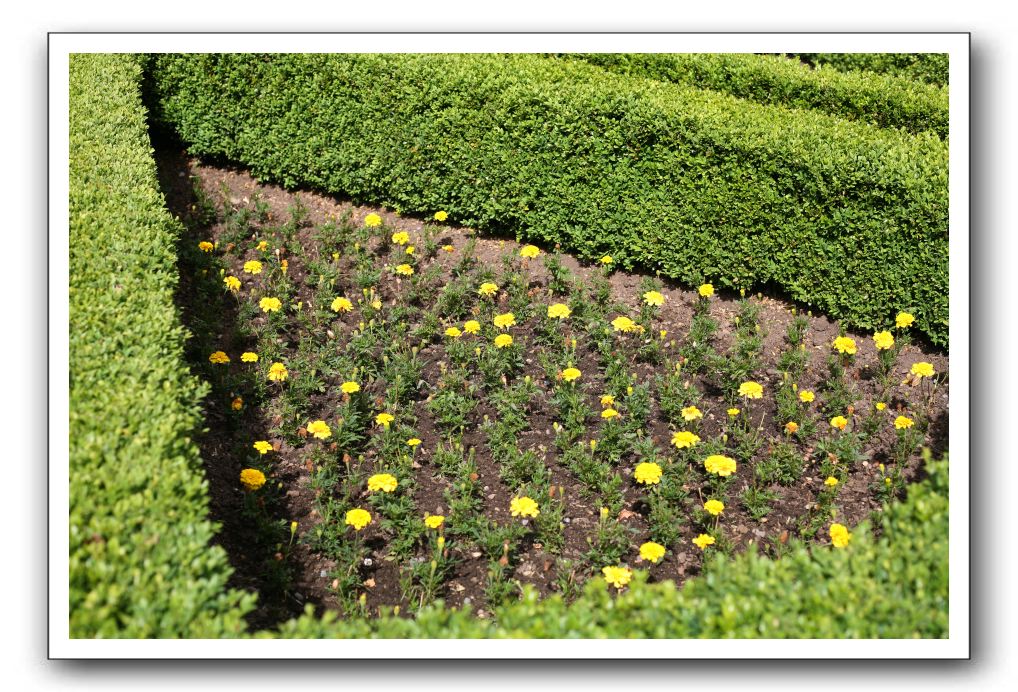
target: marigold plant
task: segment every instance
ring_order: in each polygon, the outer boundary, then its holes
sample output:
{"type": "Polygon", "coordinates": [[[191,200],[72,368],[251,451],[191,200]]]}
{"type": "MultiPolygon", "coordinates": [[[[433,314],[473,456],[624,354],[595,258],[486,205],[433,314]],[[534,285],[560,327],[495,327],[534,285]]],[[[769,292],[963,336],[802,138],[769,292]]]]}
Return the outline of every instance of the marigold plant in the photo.
{"type": "Polygon", "coordinates": [[[257,353],[251,352],[244,352],[241,356],[241,361],[248,363],[254,363],[258,362],[259,358],[257,353]]]}
{"type": "Polygon", "coordinates": [[[639,551],[641,558],[652,563],[657,563],[665,555],[666,551],[664,546],[652,541],[641,544],[639,551]]]}
{"type": "Polygon", "coordinates": [[[540,512],[537,502],[528,496],[514,497],[510,503],[510,509],[512,517],[537,517],[540,512]]]}
{"type": "Polygon", "coordinates": [[[720,500],[712,499],[704,503],[703,509],[713,516],[717,516],[721,514],[725,508],[725,505],[720,500]]]}
{"type": "Polygon", "coordinates": [[[376,213],[369,213],[364,220],[364,225],[368,227],[377,227],[381,225],[382,221],[381,216],[376,213]]]}
{"type": "Polygon", "coordinates": [[[226,364],[230,362],[230,358],[225,352],[221,351],[217,351],[212,353],[209,357],[209,361],[214,364],[226,364]]]}
{"type": "Polygon", "coordinates": [[[704,460],[704,465],[707,472],[713,474],[723,477],[729,476],[737,471],[737,464],[735,460],[729,457],[722,455],[710,455],[704,460]]]}
{"type": "Polygon", "coordinates": [[[261,262],[256,260],[249,260],[244,263],[243,268],[243,272],[255,275],[262,273],[263,266],[261,262]]]}
{"type": "Polygon", "coordinates": [[[763,392],[763,387],[759,383],[752,381],[742,382],[737,392],[742,396],[748,399],[758,399],[762,398],[763,392]]]}
{"type": "Polygon", "coordinates": [[[632,579],[632,571],[627,568],[619,566],[607,566],[602,568],[602,573],[607,583],[619,590],[625,587],[632,579]]]}
{"type": "Polygon", "coordinates": [[[634,479],[639,483],[646,485],[654,485],[660,483],[663,471],[661,467],[657,464],[652,462],[642,462],[635,467],[633,475],[634,479]]]}
{"type": "Polygon", "coordinates": [[[281,382],[287,379],[289,373],[285,365],[279,362],[275,362],[271,364],[268,373],[268,380],[276,382],[281,382]]]}
{"type": "Polygon", "coordinates": [[[393,475],[386,473],[372,475],[368,478],[367,485],[369,491],[391,493],[395,491],[398,485],[398,481],[393,475]]]}
{"type": "Polygon", "coordinates": [[[680,449],[687,448],[691,448],[702,439],[694,433],[687,431],[678,431],[673,434],[671,441],[674,446],[680,449]]]}
{"type": "Polygon", "coordinates": [[[857,352],[857,347],[855,341],[848,337],[840,336],[835,338],[832,344],[833,348],[842,354],[853,355],[857,352]]]}
{"type": "Polygon", "coordinates": [[[267,441],[263,440],[259,440],[254,443],[253,446],[259,453],[259,454],[263,455],[267,453],[273,449],[271,444],[267,441]]]}
{"type": "Polygon", "coordinates": [[[837,548],[845,548],[849,543],[852,535],[844,525],[837,523],[833,523],[830,527],[829,533],[831,540],[833,546],[837,548]]]}
{"type": "Polygon", "coordinates": [[[505,334],[501,334],[496,336],[494,340],[494,345],[498,348],[505,348],[509,346],[513,343],[513,339],[511,335],[505,334]]]}
{"type": "Polygon", "coordinates": [[[515,325],[516,323],[514,314],[510,312],[498,315],[493,318],[493,325],[504,330],[515,325]]]}
{"type": "Polygon", "coordinates": [[[662,306],[665,300],[664,295],[657,291],[648,291],[643,294],[644,303],[650,306],[655,306],[657,307],[662,306]]]}
{"type": "Polygon", "coordinates": [[[693,544],[694,544],[702,550],[705,550],[709,546],[715,544],[715,539],[711,536],[707,534],[699,534],[696,538],[692,539],[693,544]]]}
{"type": "Polygon", "coordinates": [[[547,311],[548,318],[559,319],[563,319],[568,318],[571,314],[571,309],[566,305],[561,303],[557,303],[548,306],[547,311]]]}
{"type": "Polygon", "coordinates": [[[278,297],[263,297],[259,302],[260,308],[265,312],[276,312],[280,311],[282,304],[278,297]]]}
{"type": "Polygon", "coordinates": [[[348,394],[352,394],[357,392],[361,389],[359,384],[354,381],[346,381],[341,384],[340,388],[343,393],[348,394]]]}
{"type": "Polygon", "coordinates": [[[371,514],[366,510],[359,508],[355,508],[348,511],[345,516],[345,524],[353,527],[355,531],[360,531],[370,523],[372,519],[371,514]]]}
{"type": "Polygon", "coordinates": [[[331,309],[335,312],[349,312],[353,310],[353,305],[352,301],[345,297],[336,297],[331,304],[331,309]]]}
{"type": "Polygon", "coordinates": [[[540,253],[540,249],[533,245],[526,245],[520,250],[519,254],[521,257],[528,258],[536,258],[540,253]]]}
{"type": "Polygon", "coordinates": [[[264,473],[258,469],[246,468],[240,472],[240,482],[246,491],[252,492],[256,491],[262,487],[266,481],[264,473]]]}
{"type": "Polygon", "coordinates": [[[699,286],[698,292],[701,297],[708,298],[714,295],[714,289],[713,285],[709,283],[706,283],[699,286]]]}

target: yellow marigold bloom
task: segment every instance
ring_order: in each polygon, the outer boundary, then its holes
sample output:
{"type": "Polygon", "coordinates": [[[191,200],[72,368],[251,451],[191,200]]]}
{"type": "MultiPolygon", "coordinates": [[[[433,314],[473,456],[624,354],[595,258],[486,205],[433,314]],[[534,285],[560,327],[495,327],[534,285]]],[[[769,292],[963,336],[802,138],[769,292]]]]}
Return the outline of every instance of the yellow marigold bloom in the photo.
{"type": "Polygon", "coordinates": [[[278,361],[270,365],[268,376],[268,380],[279,382],[286,380],[288,376],[288,371],[284,365],[278,361]]]}
{"type": "Polygon", "coordinates": [[[641,558],[655,564],[664,556],[666,551],[665,547],[655,542],[645,542],[640,547],[640,554],[641,558]]]}
{"type": "Polygon", "coordinates": [[[605,255],[598,261],[603,265],[609,265],[614,262],[613,257],[609,255],[605,255]]]}
{"type": "Polygon", "coordinates": [[[217,351],[212,353],[209,357],[209,361],[214,364],[225,364],[230,362],[230,358],[225,352],[221,351],[217,351]]]}
{"type": "Polygon", "coordinates": [[[688,422],[699,419],[702,419],[703,415],[701,411],[695,406],[691,405],[692,406],[684,407],[681,411],[681,415],[684,420],[688,422]]]}
{"type": "Polygon", "coordinates": [[[602,411],[601,416],[604,419],[611,419],[620,415],[614,408],[608,408],[602,411]]]}
{"type": "Polygon", "coordinates": [[[713,516],[717,516],[721,514],[725,508],[725,505],[720,500],[712,499],[704,503],[703,509],[713,516]]]}
{"type": "Polygon", "coordinates": [[[408,446],[415,447],[421,444],[422,442],[423,441],[418,438],[411,438],[407,440],[407,444],[408,446]]]}
{"type": "Polygon", "coordinates": [[[448,327],[445,331],[445,335],[452,338],[458,338],[462,336],[461,330],[456,327],[448,327]]]}
{"type": "Polygon", "coordinates": [[[408,245],[405,249],[405,254],[410,255],[414,255],[416,250],[415,246],[411,245],[408,245]]]}
{"type": "Polygon", "coordinates": [[[272,450],[272,445],[268,441],[261,440],[254,442],[253,446],[259,453],[263,455],[267,453],[272,450]]]}
{"type": "Polygon", "coordinates": [[[257,354],[253,352],[244,352],[241,356],[242,362],[250,362],[248,363],[258,362],[259,358],[257,354]]]}
{"type": "Polygon", "coordinates": [[[875,405],[876,410],[881,411],[885,410],[886,408],[886,403],[882,402],[877,402],[875,405]]]}
{"type": "Polygon", "coordinates": [[[380,226],[382,222],[382,218],[376,213],[370,213],[365,217],[364,222],[365,226],[370,227],[375,227],[380,226]]]}
{"type": "Polygon", "coordinates": [[[263,252],[267,250],[268,246],[268,242],[264,240],[259,242],[256,248],[258,251],[262,251],[263,252]]]}
{"type": "Polygon", "coordinates": [[[839,415],[834,417],[830,419],[830,425],[841,430],[845,430],[848,420],[844,417],[839,415]]]}
{"type": "Polygon", "coordinates": [[[243,268],[244,273],[256,274],[261,274],[263,266],[261,262],[256,260],[251,260],[244,263],[243,268]]]}
{"type": "Polygon", "coordinates": [[[227,289],[233,292],[237,292],[241,287],[241,283],[239,279],[235,276],[229,275],[224,278],[224,283],[227,289]]]}
{"type": "Polygon", "coordinates": [[[727,409],[727,413],[730,417],[734,417],[739,415],[740,411],[740,409],[734,407],[732,408],[727,409]]]}
{"type": "Polygon", "coordinates": [[[240,471],[240,482],[246,490],[252,492],[257,490],[264,485],[266,480],[265,476],[262,471],[255,469],[247,468],[240,471]]]}
{"type": "Polygon", "coordinates": [[[796,433],[799,427],[798,424],[794,421],[790,421],[785,424],[784,428],[787,434],[790,435],[796,433]]]}
{"type": "Polygon", "coordinates": [[[701,534],[692,540],[693,543],[702,550],[705,550],[709,546],[715,544],[715,539],[711,536],[707,534],[701,534]]]}
{"type": "Polygon", "coordinates": [[[932,377],[935,373],[934,369],[931,363],[925,362],[917,362],[911,366],[910,373],[920,379],[923,377],[932,377]]]}
{"type": "Polygon", "coordinates": [[[447,211],[441,210],[435,213],[433,218],[437,221],[445,221],[448,217],[447,211]]]}
{"type": "Polygon", "coordinates": [[[664,295],[657,291],[649,291],[643,294],[644,303],[651,306],[662,306],[665,300],[664,295]]]}
{"type": "Polygon", "coordinates": [[[493,296],[498,292],[499,288],[496,284],[490,282],[482,283],[477,292],[483,296],[493,296]]]}
{"type": "Polygon", "coordinates": [[[581,371],[574,367],[570,367],[561,372],[562,379],[568,382],[571,382],[581,377],[581,371]]]}
{"type": "Polygon", "coordinates": [[[398,485],[397,479],[391,474],[384,473],[382,474],[376,474],[370,477],[367,482],[368,491],[375,492],[380,491],[388,493],[394,492],[398,485]]]}
{"type": "Polygon", "coordinates": [[[281,308],[281,301],[275,297],[265,297],[260,300],[259,305],[264,312],[278,312],[281,308]]]}
{"type": "Polygon", "coordinates": [[[887,350],[893,348],[894,344],[894,336],[888,331],[883,331],[874,334],[873,339],[875,346],[878,350],[887,350]]]}
{"type": "Polygon", "coordinates": [[[854,355],[857,350],[854,340],[848,337],[840,336],[835,338],[832,344],[835,350],[843,354],[854,355]]]}
{"type": "Polygon", "coordinates": [[[615,331],[628,333],[636,330],[637,326],[631,319],[626,316],[617,316],[611,323],[615,331]]]}
{"type": "Polygon", "coordinates": [[[343,393],[347,394],[351,394],[360,391],[360,386],[357,382],[351,381],[347,381],[342,383],[340,387],[343,393]]]}
{"type": "Polygon", "coordinates": [[[335,312],[348,312],[352,311],[353,307],[352,301],[345,297],[336,297],[331,304],[331,309],[335,312]]]}
{"type": "Polygon", "coordinates": [[[632,576],[631,570],[627,568],[619,566],[607,566],[602,569],[602,573],[607,583],[612,586],[621,591],[631,580],[632,576]]]}
{"type": "Polygon", "coordinates": [[[358,532],[370,523],[372,518],[370,513],[364,509],[356,508],[348,511],[345,517],[345,524],[351,526],[358,532]]]}
{"type": "Polygon", "coordinates": [[[441,515],[425,515],[424,522],[427,527],[431,529],[437,529],[443,525],[445,517],[441,515]]]}
{"type": "Polygon", "coordinates": [[[830,476],[825,479],[824,484],[829,487],[835,487],[839,482],[837,478],[832,476],[830,476]]]}
{"type": "Polygon", "coordinates": [[[231,402],[231,408],[236,411],[242,410],[243,406],[243,398],[238,396],[234,398],[231,402]]]}
{"type": "Polygon", "coordinates": [[[728,476],[737,471],[737,464],[735,460],[729,457],[722,455],[710,455],[705,460],[704,465],[707,472],[713,474],[723,477],[728,476]]]}
{"type": "Polygon", "coordinates": [[[402,231],[392,234],[391,238],[392,242],[402,246],[408,243],[410,239],[409,233],[402,231]]]}
{"type": "Polygon", "coordinates": [[[452,253],[455,249],[453,245],[449,244],[442,246],[442,250],[448,253],[452,253]]]}
{"type": "Polygon", "coordinates": [[[317,420],[310,423],[307,427],[307,431],[313,435],[317,439],[326,439],[331,437],[331,429],[329,425],[322,420],[317,420]]]}
{"type": "Polygon", "coordinates": [[[813,402],[815,398],[815,394],[811,391],[807,390],[801,390],[798,395],[799,400],[804,403],[808,403],[813,402]]]}
{"type": "Polygon", "coordinates": [[[739,388],[738,393],[742,396],[748,399],[758,399],[762,398],[763,388],[759,383],[752,381],[742,382],[739,388]]]}
{"type": "Polygon", "coordinates": [[[642,462],[635,467],[633,476],[636,481],[642,484],[649,485],[659,484],[662,474],[662,469],[658,464],[651,462],[642,462]]]}
{"type": "Polygon", "coordinates": [[[533,258],[537,257],[540,253],[539,248],[533,245],[528,244],[521,248],[520,252],[520,256],[526,258],[533,258]]]}
{"type": "Polygon", "coordinates": [[[513,343],[513,339],[511,335],[507,334],[501,334],[496,336],[494,340],[494,345],[498,348],[504,348],[509,346],[513,343]]]}
{"type": "Polygon", "coordinates": [[[510,505],[511,515],[514,517],[518,516],[525,517],[536,517],[540,514],[538,504],[531,498],[527,496],[517,497],[512,499],[510,505]]]}
{"type": "Polygon", "coordinates": [[[470,334],[475,334],[479,333],[480,329],[480,325],[478,321],[474,320],[470,320],[464,323],[463,332],[470,334]]]}
{"type": "Polygon", "coordinates": [[[711,297],[714,293],[714,289],[713,285],[709,283],[705,283],[698,288],[698,292],[700,296],[706,298],[711,297]]]}
{"type": "Polygon", "coordinates": [[[896,328],[907,328],[913,324],[915,318],[912,314],[905,312],[900,312],[896,317],[896,328]]]}
{"type": "Polygon", "coordinates": [[[412,266],[408,264],[401,264],[396,267],[395,271],[399,274],[406,276],[410,276],[414,274],[414,270],[412,266]]]}
{"type": "Polygon", "coordinates": [[[393,421],[395,417],[388,413],[384,412],[378,414],[375,420],[376,424],[383,426],[384,428],[388,428],[393,421]]]}
{"type": "Polygon", "coordinates": [[[286,259],[282,259],[280,265],[281,270],[284,275],[287,274],[288,268],[288,260],[286,259]]]}
{"type": "Polygon", "coordinates": [[[605,407],[611,407],[615,402],[614,396],[605,394],[600,399],[600,404],[605,407]]]}
{"type": "Polygon", "coordinates": [[[849,543],[851,538],[851,534],[843,524],[833,523],[830,528],[829,533],[833,546],[837,548],[845,548],[849,543]]]}
{"type": "Polygon", "coordinates": [[[914,420],[902,415],[898,415],[894,421],[894,427],[900,430],[912,428],[914,424],[914,420]]]}
{"type": "Polygon", "coordinates": [[[673,445],[680,449],[685,448],[690,448],[699,442],[701,438],[692,432],[686,431],[679,431],[674,433],[671,440],[673,445]]]}
{"type": "Polygon", "coordinates": [[[495,326],[501,329],[506,329],[515,325],[516,323],[514,314],[510,312],[498,315],[493,318],[493,322],[495,326]]]}
{"type": "Polygon", "coordinates": [[[547,313],[549,318],[563,319],[568,318],[571,314],[571,310],[566,304],[558,303],[548,306],[547,313]]]}
{"type": "Polygon", "coordinates": [[[198,244],[198,248],[202,251],[206,253],[210,253],[214,249],[214,245],[208,241],[202,241],[198,244]]]}

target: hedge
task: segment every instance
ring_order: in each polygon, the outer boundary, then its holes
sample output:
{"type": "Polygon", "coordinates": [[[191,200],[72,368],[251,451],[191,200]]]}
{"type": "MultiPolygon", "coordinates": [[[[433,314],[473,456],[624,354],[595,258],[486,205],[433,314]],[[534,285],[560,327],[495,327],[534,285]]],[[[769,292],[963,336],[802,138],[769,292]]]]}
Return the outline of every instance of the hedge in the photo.
{"type": "Polygon", "coordinates": [[[842,72],[836,69],[812,69],[798,61],[779,56],[747,54],[638,54],[598,53],[567,55],[569,59],[580,59],[616,72],[689,85],[726,93],[760,103],[818,110],[829,114],[875,124],[881,127],[895,127],[911,132],[933,131],[945,140],[949,132],[949,102],[947,89],[889,75],[864,72],[842,72]]]}
{"type": "Polygon", "coordinates": [[[800,54],[795,57],[811,65],[824,65],[843,71],[865,71],[893,75],[939,86],[949,85],[949,54],[945,53],[819,53],[815,54],[800,54]]]}
{"type": "Polygon", "coordinates": [[[140,93],[141,68],[131,55],[71,55],[69,75],[70,188],[70,315],[69,580],[70,634],[72,638],[236,636],[244,631],[243,614],[252,607],[254,598],[225,588],[230,570],[223,550],[209,545],[214,529],[207,515],[206,485],[193,434],[200,421],[199,401],[206,389],[190,376],[182,360],[183,333],[173,301],[176,276],[175,240],[181,229],[166,210],[157,182],[140,93]]]}
{"type": "Polygon", "coordinates": [[[885,328],[901,308],[917,314],[917,326],[940,346],[948,337],[948,226],[947,145],[932,133],[908,135],[807,110],[757,104],[725,94],[609,72],[592,65],[528,55],[198,54],[154,56],[151,65],[152,104],[162,121],[173,127],[196,155],[224,157],[250,167],[256,176],[291,186],[304,185],[426,216],[442,208],[457,222],[486,231],[512,233],[531,242],[556,243],[590,261],[609,252],[624,269],[639,266],[694,286],[706,278],[722,288],[749,288],[770,283],[797,299],[861,329],[885,328]]]}

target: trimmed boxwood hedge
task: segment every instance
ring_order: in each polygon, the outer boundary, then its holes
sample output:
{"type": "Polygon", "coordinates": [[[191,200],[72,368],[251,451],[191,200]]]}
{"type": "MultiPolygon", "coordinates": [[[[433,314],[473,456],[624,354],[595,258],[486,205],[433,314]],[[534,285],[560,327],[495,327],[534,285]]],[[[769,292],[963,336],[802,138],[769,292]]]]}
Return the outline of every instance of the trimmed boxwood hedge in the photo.
{"type": "Polygon", "coordinates": [[[811,69],[799,61],[780,56],[748,54],[645,54],[599,53],[566,55],[569,59],[580,59],[616,72],[689,85],[726,93],[761,103],[789,107],[813,109],[842,117],[913,132],[932,131],[947,140],[949,132],[949,102],[947,89],[891,75],[866,72],[843,72],[836,69],[811,69]]]}
{"type": "Polygon", "coordinates": [[[811,65],[825,65],[841,71],[864,71],[894,75],[945,87],[949,82],[949,54],[945,53],[818,53],[816,54],[798,54],[798,58],[811,65]]]}
{"type": "Polygon", "coordinates": [[[706,279],[723,288],[749,288],[770,282],[795,298],[860,328],[885,329],[901,308],[917,314],[917,326],[938,345],[946,345],[948,334],[948,147],[935,133],[908,135],[807,110],[764,105],[684,85],[610,73],[593,65],[532,55],[198,54],[154,56],[150,71],[153,107],[197,155],[222,156],[249,166],[256,176],[292,186],[300,184],[413,213],[429,214],[443,208],[460,224],[563,247],[590,261],[608,252],[625,268],[640,266],[692,285],[706,279]]]}
{"type": "Polygon", "coordinates": [[[225,588],[229,569],[224,551],[208,544],[214,528],[208,519],[206,485],[193,434],[200,421],[199,401],[206,389],[190,376],[182,358],[183,331],[172,298],[177,283],[175,245],[180,228],[167,211],[158,186],[140,94],[141,67],[131,55],[71,55],[69,75],[70,191],[70,326],[69,556],[70,634],[72,638],[237,636],[245,630],[243,614],[253,606],[253,598],[225,588]]]}

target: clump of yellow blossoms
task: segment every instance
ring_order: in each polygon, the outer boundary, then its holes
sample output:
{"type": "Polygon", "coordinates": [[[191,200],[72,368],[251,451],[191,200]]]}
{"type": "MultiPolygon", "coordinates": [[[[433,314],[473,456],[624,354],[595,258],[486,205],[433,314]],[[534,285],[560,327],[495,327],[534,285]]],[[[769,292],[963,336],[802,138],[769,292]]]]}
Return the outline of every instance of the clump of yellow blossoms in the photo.
{"type": "Polygon", "coordinates": [[[242,362],[250,362],[248,363],[258,362],[259,358],[257,354],[253,352],[244,352],[241,356],[242,362]]]}
{"type": "Polygon", "coordinates": [[[675,447],[680,449],[685,448],[690,448],[699,442],[701,438],[694,433],[687,431],[678,431],[673,434],[671,442],[675,447]]]}
{"type": "Polygon", "coordinates": [[[833,546],[837,548],[845,548],[849,543],[851,538],[851,534],[843,524],[833,523],[830,528],[829,533],[833,546]]]}
{"type": "Polygon", "coordinates": [[[208,241],[202,241],[198,244],[198,248],[202,251],[206,253],[210,253],[214,249],[214,245],[208,241]]]}
{"type": "Polygon", "coordinates": [[[498,315],[493,318],[493,324],[500,329],[506,329],[515,325],[516,323],[514,314],[510,312],[498,315]]]}
{"type": "Polygon", "coordinates": [[[763,388],[759,383],[752,381],[742,382],[739,388],[738,393],[742,396],[748,399],[758,399],[762,398],[763,388]]]}
{"type": "Polygon", "coordinates": [[[740,409],[734,407],[732,408],[727,409],[727,414],[731,417],[735,417],[739,415],[740,411],[740,409]]]}
{"type": "Polygon", "coordinates": [[[392,242],[397,244],[401,246],[405,245],[409,242],[410,238],[408,233],[404,231],[393,233],[391,237],[392,242]]]}
{"type": "Polygon", "coordinates": [[[606,394],[600,398],[600,404],[604,407],[609,407],[615,404],[615,400],[614,396],[606,394]]]}
{"type": "Polygon", "coordinates": [[[256,274],[254,275],[262,273],[263,266],[261,262],[256,260],[251,260],[244,263],[243,268],[244,273],[256,274]]]}
{"type": "Polygon", "coordinates": [[[561,376],[564,381],[568,382],[572,382],[581,377],[581,371],[574,367],[569,367],[562,371],[561,376]]]}
{"type": "Polygon", "coordinates": [[[886,408],[886,403],[882,402],[877,402],[875,405],[876,410],[881,411],[885,410],[886,408]]]}
{"type": "Polygon", "coordinates": [[[655,542],[644,542],[640,547],[640,554],[641,558],[655,564],[664,556],[666,551],[665,547],[655,542]]]}
{"type": "Polygon", "coordinates": [[[651,462],[642,462],[635,467],[633,476],[636,481],[645,485],[654,485],[659,483],[663,473],[661,468],[658,464],[651,462]]]}
{"type": "Polygon", "coordinates": [[[214,364],[225,364],[230,362],[230,359],[226,353],[222,351],[217,351],[212,353],[209,357],[209,361],[214,364]]]}
{"type": "Polygon", "coordinates": [[[369,512],[360,508],[356,508],[348,511],[345,517],[345,524],[351,526],[357,531],[359,531],[371,523],[371,516],[369,512]]]}
{"type": "Polygon", "coordinates": [[[479,333],[480,329],[480,325],[478,321],[474,320],[470,320],[464,323],[463,332],[470,334],[475,334],[479,333]]]}
{"type": "Polygon", "coordinates": [[[698,292],[701,297],[707,298],[711,297],[714,293],[714,289],[713,285],[709,283],[705,283],[698,288],[698,292]]]}
{"type": "Polygon", "coordinates": [[[548,306],[547,310],[547,314],[549,318],[563,319],[568,318],[571,314],[570,308],[564,304],[559,303],[548,306]]]}
{"type": "Polygon", "coordinates": [[[375,420],[376,424],[380,425],[387,430],[395,418],[391,414],[384,412],[378,414],[375,420]]]}
{"type": "Polygon", "coordinates": [[[713,516],[717,516],[721,514],[725,508],[725,506],[720,500],[712,499],[704,503],[704,510],[713,516]]]}
{"type": "Polygon", "coordinates": [[[239,279],[235,276],[229,275],[224,278],[224,283],[227,289],[233,292],[237,292],[241,287],[241,283],[239,279]]]}
{"type": "Polygon", "coordinates": [[[840,430],[844,430],[847,426],[847,419],[844,417],[839,415],[834,417],[830,419],[830,425],[840,430]]]}
{"type": "Polygon", "coordinates": [[[278,312],[281,308],[282,305],[280,300],[275,297],[264,297],[260,300],[259,305],[264,312],[278,312]]]}
{"type": "Polygon", "coordinates": [[[231,408],[236,411],[242,410],[243,406],[243,399],[238,396],[233,399],[231,403],[231,408]]]}
{"type": "Polygon", "coordinates": [[[394,492],[397,487],[398,483],[397,479],[391,474],[384,473],[372,475],[367,482],[368,490],[372,492],[379,491],[389,493],[394,492]]]}
{"type": "Polygon", "coordinates": [[[839,482],[837,478],[833,476],[830,476],[825,479],[824,484],[829,487],[835,487],[839,482]]]}
{"type": "Polygon", "coordinates": [[[375,227],[380,226],[382,222],[382,218],[376,213],[370,213],[365,217],[364,222],[365,226],[370,227],[375,227]]]}
{"type": "Polygon", "coordinates": [[[638,326],[631,319],[626,316],[617,316],[611,323],[615,331],[627,333],[637,331],[638,326]]]}
{"type": "Polygon", "coordinates": [[[407,440],[406,444],[411,447],[415,447],[421,444],[422,442],[423,441],[418,438],[411,438],[407,440]]]}
{"type": "Polygon", "coordinates": [[[935,371],[932,364],[927,362],[917,362],[911,366],[910,373],[918,379],[925,377],[932,377],[935,373],[935,371]]]}
{"type": "Polygon", "coordinates": [[[799,427],[795,421],[789,421],[784,425],[785,432],[789,435],[791,435],[798,431],[799,427]]]}
{"type": "Polygon", "coordinates": [[[888,350],[894,347],[894,336],[888,331],[883,331],[874,334],[873,339],[875,346],[878,350],[888,350]]]}
{"type": "Polygon", "coordinates": [[[602,569],[602,573],[607,583],[612,586],[621,591],[631,580],[632,576],[631,570],[627,568],[619,566],[607,566],[602,569]]]}
{"type": "Polygon", "coordinates": [[[288,376],[288,370],[281,362],[275,362],[271,364],[268,373],[268,379],[271,381],[280,382],[286,380],[288,376]]]}
{"type": "Polygon", "coordinates": [[[494,295],[498,292],[499,288],[496,284],[490,282],[482,283],[478,290],[478,294],[482,296],[489,297],[494,295]]]}
{"type": "Polygon", "coordinates": [[[513,342],[512,336],[507,334],[501,334],[496,336],[494,340],[494,345],[498,348],[505,348],[511,345],[513,342]]]}
{"type": "Polygon", "coordinates": [[[260,440],[254,443],[253,446],[259,453],[263,455],[272,450],[272,445],[268,441],[260,440]]]}
{"type": "Polygon", "coordinates": [[[811,391],[807,390],[801,390],[798,395],[799,400],[804,403],[808,403],[813,402],[815,398],[815,394],[811,391]]]}
{"type": "Polygon", "coordinates": [[[832,344],[834,349],[843,354],[854,355],[857,351],[856,345],[853,339],[844,336],[840,336],[835,338],[832,344]]]}
{"type": "Polygon", "coordinates": [[[331,429],[329,425],[322,420],[317,420],[310,423],[307,427],[307,431],[313,435],[317,439],[326,439],[332,436],[331,429]]]}
{"type": "Polygon", "coordinates": [[[331,309],[335,312],[350,312],[353,308],[353,303],[348,298],[342,297],[336,297],[331,304],[331,309]]]}
{"type": "Polygon", "coordinates": [[[512,499],[510,505],[511,515],[514,517],[518,516],[525,517],[536,517],[540,514],[538,504],[531,498],[527,496],[517,497],[512,499]]]}
{"type": "Polygon", "coordinates": [[[352,394],[360,391],[360,386],[357,382],[351,381],[346,381],[341,384],[340,388],[343,393],[348,394],[352,394]]]}
{"type": "Polygon", "coordinates": [[[665,300],[664,295],[657,291],[649,291],[643,294],[644,303],[650,306],[662,306],[665,300]]]}
{"type": "Polygon", "coordinates": [[[715,539],[711,536],[707,534],[701,534],[692,540],[693,543],[702,550],[704,550],[709,546],[715,544],[715,539]]]}
{"type": "Polygon", "coordinates": [[[266,479],[264,475],[261,471],[256,469],[247,468],[240,471],[240,482],[246,490],[252,492],[257,490],[265,484],[266,479]]]}
{"type": "Polygon", "coordinates": [[[449,244],[442,246],[442,250],[448,253],[452,253],[455,249],[453,245],[449,244]]]}
{"type": "Polygon", "coordinates": [[[424,522],[427,527],[431,529],[437,529],[441,527],[444,522],[445,517],[441,515],[425,515],[424,522]]]}
{"type": "Polygon", "coordinates": [[[445,336],[453,338],[458,338],[462,336],[462,333],[460,329],[456,327],[448,327],[445,331],[445,336]]]}
{"type": "Polygon", "coordinates": [[[608,266],[606,265],[611,265],[614,261],[613,257],[609,255],[605,255],[600,258],[599,262],[603,265],[608,266]]]}
{"type": "Polygon", "coordinates": [[[448,217],[447,211],[441,210],[435,213],[433,218],[437,221],[445,221],[448,217]]]}
{"type": "Polygon", "coordinates": [[[902,415],[898,415],[894,421],[894,427],[900,430],[912,428],[914,424],[914,420],[902,415]]]}
{"type": "Polygon", "coordinates": [[[684,407],[681,411],[681,415],[684,420],[688,422],[699,419],[702,419],[703,415],[701,411],[695,406],[691,405],[692,406],[684,407]]]}
{"type": "Polygon", "coordinates": [[[728,476],[737,471],[737,465],[735,460],[729,457],[722,455],[710,455],[705,460],[704,465],[707,472],[713,474],[723,477],[728,476]]]}
{"type": "Polygon", "coordinates": [[[520,252],[520,256],[526,258],[535,258],[539,256],[540,252],[539,248],[533,245],[528,244],[521,248],[520,252]]]}
{"type": "Polygon", "coordinates": [[[263,252],[267,250],[268,248],[268,242],[264,240],[261,240],[256,247],[256,250],[263,252]]]}
{"type": "Polygon", "coordinates": [[[616,417],[620,415],[615,409],[611,408],[607,408],[601,412],[601,417],[604,419],[611,419],[616,417]]]}
{"type": "Polygon", "coordinates": [[[406,276],[410,276],[414,274],[414,270],[412,266],[408,264],[400,264],[395,269],[396,273],[406,276]]]}
{"type": "Polygon", "coordinates": [[[915,318],[912,314],[905,312],[900,312],[896,317],[896,328],[907,328],[913,324],[915,318]]]}

